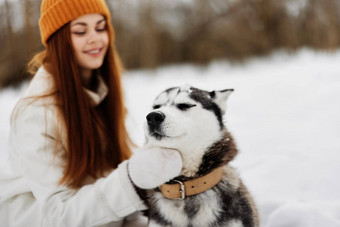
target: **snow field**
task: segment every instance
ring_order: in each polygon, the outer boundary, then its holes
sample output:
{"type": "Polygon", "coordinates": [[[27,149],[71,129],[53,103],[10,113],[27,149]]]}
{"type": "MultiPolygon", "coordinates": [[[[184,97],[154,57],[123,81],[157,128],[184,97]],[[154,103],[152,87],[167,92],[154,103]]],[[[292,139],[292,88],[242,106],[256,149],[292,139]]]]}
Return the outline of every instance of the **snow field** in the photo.
{"type": "MultiPolygon", "coordinates": [[[[241,177],[255,199],[260,213],[262,227],[340,227],[340,221],[340,76],[340,69],[337,65],[340,61],[340,51],[332,53],[320,53],[305,49],[291,54],[279,51],[266,58],[255,58],[240,64],[232,64],[226,61],[216,61],[206,66],[178,65],[163,67],[154,70],[126,71],[123,81],[126,101],[130,117],[128,123],[132,137],[138,145],[143,143],[142,125],[146,115],[150,110],[152,101],[159,92],[168,87],[188,84],[207,90],[234,88],[234,93],[229,97],[225,119],[227,127],[235,137],[240,153],[231,164],[238,169],[241,177]]],[[[0,113],[0,165],[5,165],[9,125],[9,118],[12,109],[27,85],[23,84],[19,89],[5,89],[0,92],[0,103],[2,107],[0,113]]]]}

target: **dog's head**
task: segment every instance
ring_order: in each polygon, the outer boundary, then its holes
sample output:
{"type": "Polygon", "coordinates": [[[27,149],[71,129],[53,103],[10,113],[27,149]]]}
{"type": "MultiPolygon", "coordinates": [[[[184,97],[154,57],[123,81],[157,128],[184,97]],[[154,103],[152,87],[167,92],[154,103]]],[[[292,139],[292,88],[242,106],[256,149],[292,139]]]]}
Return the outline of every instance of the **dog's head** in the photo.
{"type": "Polygon", "coordinates": [[[146,143],[150,145],[171,148],[178,150],[182,156],[183,162],[183,167],[184,171],[190,171],[185,175],[189,175],[196,171],[202,160],[203,155],[211,145],[225,137],[225,128],[223,122],[223,117],[226,107],[226,101],[233,89],[229,89],[218,91],[206,91],[188,86],[174,87],[166,90],[159,94],[153,104],[153,111],[146,116],[145,130],[146,134],[146,143]]]}

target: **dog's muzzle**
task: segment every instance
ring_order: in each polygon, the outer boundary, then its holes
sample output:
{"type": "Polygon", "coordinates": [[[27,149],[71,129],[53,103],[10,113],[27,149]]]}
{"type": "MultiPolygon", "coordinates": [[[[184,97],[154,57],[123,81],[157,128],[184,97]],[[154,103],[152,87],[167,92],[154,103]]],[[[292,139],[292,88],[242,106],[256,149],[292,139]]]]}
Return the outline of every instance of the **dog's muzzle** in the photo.
{"type": "Polygon", "coordinates": [[[165,120],[165,115],[161,112],[152,112],[150,113],[146,116],[147,122],[150,128],[151,127],[159,127],[161,123],[165,120]]]}
{"type": "Polygon", "coordinates": [[[156,137],[157,139],[161,139],[163,135],[161,128],[161,125],[164,120],[165,120],[165,116],[162,112],[156,111],[154,112],[152,112],[147,115],[146,118],[149,129],[149,131],[151,135],[156,137]]]}

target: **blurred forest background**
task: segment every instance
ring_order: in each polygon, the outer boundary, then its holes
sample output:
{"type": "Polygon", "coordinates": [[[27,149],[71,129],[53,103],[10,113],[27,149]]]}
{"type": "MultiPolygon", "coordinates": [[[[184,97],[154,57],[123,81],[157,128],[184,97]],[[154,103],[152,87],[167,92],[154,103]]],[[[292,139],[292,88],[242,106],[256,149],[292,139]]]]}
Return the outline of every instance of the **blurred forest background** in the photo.
{"type": "MultiPolygon", "coordinates": [[[[242,61],[250,57],[268,54],[277,49],[285,49],[289,51],[294,51],[302,47],[306,47],[318,50],[334,51],[340,47],[340,0],[169,0],[165,1],[147,0],[107,0],[113,15],[113,22],[116,32],[116,43],[126,69],[151,68],[166,64],[185,63],[205,64],[215,59],[227,59],[233,61],[242,61]]],[[[40,39],[38,24],[41,0],[0,0],[0,88],[11,85],[16,85],[26,78],[26,65],[33,55],[43,49],[40,39]]]]}

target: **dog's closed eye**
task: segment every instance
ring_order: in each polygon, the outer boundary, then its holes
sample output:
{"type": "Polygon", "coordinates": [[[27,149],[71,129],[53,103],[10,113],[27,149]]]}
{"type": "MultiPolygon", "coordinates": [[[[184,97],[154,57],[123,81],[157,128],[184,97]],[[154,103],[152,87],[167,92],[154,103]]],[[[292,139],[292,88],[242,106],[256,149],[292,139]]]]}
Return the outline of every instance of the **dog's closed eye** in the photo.
{"type": "Polygon", "coordinates": [[[151,108],[156,109],[158,109],[162,106],[160,105],[155,105],[151,108]]]}
{"type": "Polygon", "coordinates": [[[191,108],[196,106],[196,104],[191,104],[183,103],[179,103],[181,104],[177,104],[176,107],[180,110],[187,110],[191,108]]]}

